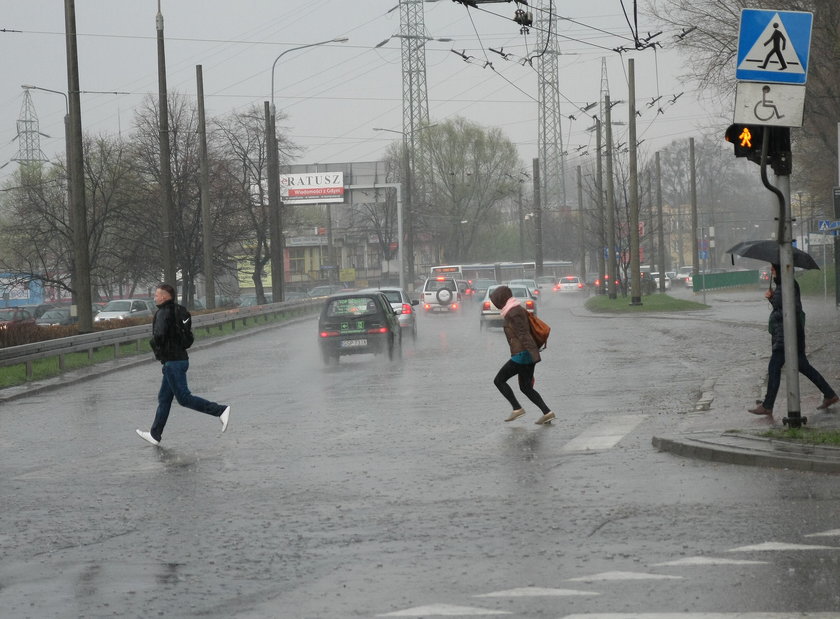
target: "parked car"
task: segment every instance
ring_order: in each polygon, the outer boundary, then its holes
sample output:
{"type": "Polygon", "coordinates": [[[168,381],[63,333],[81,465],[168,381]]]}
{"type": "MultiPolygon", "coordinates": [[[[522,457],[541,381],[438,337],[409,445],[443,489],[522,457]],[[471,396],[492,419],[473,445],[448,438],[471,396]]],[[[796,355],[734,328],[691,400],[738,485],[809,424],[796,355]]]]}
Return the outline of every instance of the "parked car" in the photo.
{"type": "Polygon", "coordinates": [[[578,276],[562,276],[555,287],[555,291],[563,293],[572,292],[584,292],[585,286],[578,276]]]}
{"type": "Polygon", "coordinates": [[[318,326],[319,344],[324,364],[338,363],[341,356],[368,353],[376,354],[387,353],[390,360],[401,355],[402,333],[397,317],[385,295],[379,291],[369,292],[361,292],[357,291],[330,296],[325,302],[320,315],[318,326]]]}
{"type": "Polygon", "coordinates": [[[139,318],[152,317],[156,308],[153,300],[139,299],[122,299],[110,301],[94,318],[95,322],[110,320],[122,320],[128,318],[139,318]]]}
{"type": "Polygon", "coordinates": [[[0,309],[0,328],[3,329],[13,326],[28,324],[35,324],[35,318],[29,310],[21,307],[10,307],[6,308],[0,309]]]}
{"type": "MultiPolygon", "coordinates": [[[[499,307],[497,309],[490,299],[490,295],[497,286],[492,286],[487,291],[482,301],[480,312],[480,329],[484,329],[492,326],[500,327],[504,324],[499,307]]],[[[514,298],[517,298],[522,306],[530,313],[537,314],[537,304],[530,291],[526,286],[516,285],[510,286],[514,298]]]]}
{"type": "Polygon", "coordinates": [[[47,311],[40,317],[35,320],[35,324],[42,326],[65,326],[75,323],[77,319],[71,316],[69,308],[56,308],[47,311]]]}
{"type": "MultiPolygon", "coordinates": [[[[657,272],[652,272],[650,274],[654,281],[655,289],[658,291],[660,288],[660,274],[657,272]]],[[[671,280],[667,273],[664,276],[664,288],[666,291],[671,289],[671,280]]]]}
{"type": "Polygon", "coordinates": [[[422,301],[424,310],[431,313],[450,312],[458,311],[461,307],[462,299],[456,280],[450,277],[440,276],[435,276],[427,279],[424,284],[422,301]]]}
{"type": "Polygon", "coordinates": [[[419,301],[410,299],[407,292],[397,287],[383,287],[378,289],[365,289],[358,291],[361,293],[376,292],[380,292],[385,295],[397,316],[402,333],[409,333],[414,341],[417,335],[417,316],[413,306],[419,305],[419,301]]]}

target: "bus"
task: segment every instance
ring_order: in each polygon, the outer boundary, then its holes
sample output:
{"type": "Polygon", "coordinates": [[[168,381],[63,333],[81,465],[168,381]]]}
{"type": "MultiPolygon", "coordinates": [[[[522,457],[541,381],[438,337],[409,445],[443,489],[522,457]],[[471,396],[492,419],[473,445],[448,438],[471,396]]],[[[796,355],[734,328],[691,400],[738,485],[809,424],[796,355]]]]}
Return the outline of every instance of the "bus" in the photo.
{"type": "MultiPolygon", "coordinates": [[[[475,264],[461,264],[432,266],[430,270],[431,276],[448,275],[456,279],[472,280],[481,279],[491,279],[501,283],[516,279],[534,279],[536,275],[536,262],[506,262],[475,264]]],[[[565,275],[574,274],[574,264],[570,261],[543,261],[543,274],[558,277],[565,275]]]]}

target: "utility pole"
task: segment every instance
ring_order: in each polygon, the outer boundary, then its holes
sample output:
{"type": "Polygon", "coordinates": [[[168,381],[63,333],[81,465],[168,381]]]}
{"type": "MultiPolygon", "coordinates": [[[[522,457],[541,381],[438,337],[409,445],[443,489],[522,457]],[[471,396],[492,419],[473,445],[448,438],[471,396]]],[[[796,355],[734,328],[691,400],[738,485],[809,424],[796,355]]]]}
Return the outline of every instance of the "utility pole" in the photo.
{"type": "Polygon", "coordinates": [[[629,155],[630,227],[630,265],[632,285],[631,290],[631,305],[642,305],[642,298],[639,255],[640,251],[639,224],[639,206],[638,175],[636,149],[636,123],[635,100],[635,66],[634,59],[630,58],[628,62],[628,76],[629,88],[628,97],[629,119],[629,155]]]}
{"type": "Polygon", "coordinates": [[[519,257],[520,261],[525,261],[524,242],[524,231],[522,195],[522,185],[523,181],[520,177],[518,180],[518,199],[517,204],[518,210],[519,232],[519,257]]]}
{"type": "Polygon", "coordinates": [[[607,195],[607,202],[606,206],[607,212],[606,222],[607,232],[607,253],[606,257],[608,282],[608,293],[610,299],[617,299],[616,282],[616,247],[615,224],[615,202],[613,176],[612,153],[612,147],[611,110],[610,97],[607,93],[605,97],[606,145],[605,143],[606,163],[607,195]]]}
{"type": "Polygon", "coordinates": [[[598,221],[598,282],[599,282],[597,294],[604,294],[606,291],[606,287],[605,276],[606,278],[605,254],[607,245],[605,236],[604,211],[605,207],[604,202],[603,185],[602,154],[602,128],[600,118],[596,118],[596,179],[595,184],[597,195],[598,221]]]}
{"type": "Polygon", "coordinates": [[[71,220],[73,240],[73,279],[74,297],[77,307],[79,333],[93,332],[92,297],[84,177],[78,58],[76,35],[75,4],[73,0],[65,0],[66,56],[67,60],[69,124],[70,145],[67,150],[70,157],[68,163],[71,192],[71,220]]]}
{"type": "Polygon", "coordinates": [[[541,184],[540,179],[540,162],[539,158],[534,158],[532,164],[533,164],[534,186],[534,209],[535,231],[535,277],[540,277],[543,273],[543,258],[542,235],[542,218],[541,193],[540,188],[541,184]]]}
{"type": "Polygon", "coordinates": [[[266,118],[266,139],[269,206],[269,228],[270,244],[269,248],[271,272],[272,296],[272,302],[276,303],[283,300],[283,285],[284,269],[281,239],[282,233],[280,220],[279,179],[279,172],[278,151],[276,137],[276,113],[271,105],[266,101],[264,107],[266,118]]]}
{"type": "Polygon", "coordinates": [[[209,170],[206,133],[206,125],[203,78],[202,65],[196,65],[199,133],[200,181],[200,195],[202,219],[203,253],[203,267],[205,278],[205,308],[210,309],[215,309],[215,286],[213,266],[213,243],[212,224],[210,212],[209,185],[209,170]]]}
{"type": "Polygon", "coordinates": [[[580,281],[584,283],[586,275],[586,250],[585,245],[584,222],[583,194],[582,175],[581,166],[577,166],[578,209],[579,247],[579,265],[580,281]]]}
{"type": "Polygon", "coordinates": [[[164,37],[164,21],[161,11],[161,4],[158,0],[158,11],[156,17],[159,96],[159,133],[160,155],[160,177],[162,208],[162,232],[163,276],[165,281],[177,289],[175,256],[174,221],[174,210],[172,197],[171,174],[171,166],[167,90],[164,37]]]}
{"type": "Polygon", "coordinates": [[[695,281],[699,273],[699,251],[698,228],[697,196],[696,183],[695,143],[693,137],[689,138],[690,174],[691,214],[692,256],[692,272],[693,281],[695,281]]]}
{"type": "Polygon", "coordinates": [[[665,283],[666,259],[664,237],[662,190],[662,185],[660,157],[660,153],[658,150],[655,155],[655,162],[657,182],[656,194],[658,225],[659,272],[660,274],[660,291],[665,293],[665,283]]]}

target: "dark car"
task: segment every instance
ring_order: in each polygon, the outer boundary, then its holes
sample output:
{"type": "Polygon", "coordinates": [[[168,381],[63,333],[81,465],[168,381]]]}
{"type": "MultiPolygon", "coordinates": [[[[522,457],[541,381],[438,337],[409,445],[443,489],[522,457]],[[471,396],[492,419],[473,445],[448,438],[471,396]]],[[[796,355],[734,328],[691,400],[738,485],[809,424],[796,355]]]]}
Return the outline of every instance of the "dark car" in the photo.
{"type": "Polygon", "coordinates": [[[76,322],[76,318],[72,316],[69,308],[56,308],[47,311],[35,321],[38,326],[64,326],[72,324],[76,322]]]}
{"type": "Polygon", "coordinates": [[[382,292],[352,292],[334,295],[328,298],[322,309],[319,320],[319,343],[324,364],[337,363],[341,355],[361,354],[368,353],[374,354],[387,353],[390,360],[402,355],[402,344],[401,331],[397,316],[388,300],[382,292]]]}

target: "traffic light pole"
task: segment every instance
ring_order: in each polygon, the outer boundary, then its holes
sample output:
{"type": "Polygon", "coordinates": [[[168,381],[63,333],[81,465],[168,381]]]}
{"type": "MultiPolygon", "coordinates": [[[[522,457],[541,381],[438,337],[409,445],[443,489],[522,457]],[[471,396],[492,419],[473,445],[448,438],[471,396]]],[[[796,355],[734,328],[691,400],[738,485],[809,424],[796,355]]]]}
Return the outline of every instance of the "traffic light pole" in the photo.
{"type": "Polygon", "coordinates": [[[778,223],[779,260],[782,300],[786,387],[787,395],[788,416],[783,418],[783,423],[792,428],[799,428],[808,421],[801,414],[799,380],[797,314],[797,303],[794,276],[792,234],[792,214],[790,198],[790,176],[792,169],[792,160],[790,150],[790,129],[786,127],[776,127],[763,132],[760,159],[761,179],[764,185],[778,197],[779,209],[778,223]],[[767,169],[768,159],[772,159],[771,164],[776,175],[777,186],[771,185],[767,177],[767,169]],[[771,137],[773,142],[771,151],[771,137]]]}

